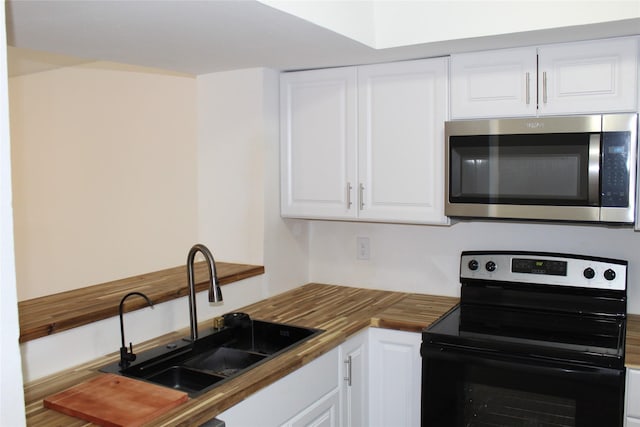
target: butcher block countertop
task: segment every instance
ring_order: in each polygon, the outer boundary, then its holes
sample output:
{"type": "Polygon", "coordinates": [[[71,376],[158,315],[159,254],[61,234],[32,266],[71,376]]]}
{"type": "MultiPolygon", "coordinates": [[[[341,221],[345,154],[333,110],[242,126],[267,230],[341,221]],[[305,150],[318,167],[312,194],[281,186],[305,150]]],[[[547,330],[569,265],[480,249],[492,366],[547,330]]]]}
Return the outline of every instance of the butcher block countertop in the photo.
{"type": "MultiPolygon", "coordinates": [[[[226,382],[206,393],[188,401],[148,424],[156,426],[197,426],[211,419],[248,396],[292,372],[339,345],[352,335],[369,326],[376,326],[418,332],[457,304],[457,298],[317,284],[309,284],[239,309],[257,319],[322,329],[326,331],[281,355],[252,369],[236,378],[226,382]]],[[[109,356],[95,361],[24,385],[28,426],[87,426],[92,424],[43,407],[43,398],[100,375],[99,368],[118,359],[116,352],[109,356]]],[[[167,343],[189,334],[188,328],[181,330],[135,346],[137,352],[167,343]]],[[[210,321],[201,323],[201,329],[210,326],[210,321]]]]}
{"type": "Polygon", "coordinates": [[[627,324],[626,340],[625,359],[625,365],[629,368],[640,369],[640,315],[636,314],[628,315],[627,324]]]}
{"type": "MultiPolygon", "coordinates": [[[[24,342],[108,318],[117,316],[121,298],[129,292],[135,291],[144,293],[156,304],[188,295],[188,285],[186,265],[104,283],[19,302],[20,342],[24,342]]],[[[216,268],[220,286],[265,273],[264,266],[216,262],[216,268]]],[[[209,281],[208,268],[205,262],[198,262],[193,266],[197,292],[207,289],[209,281]]],[[[146,307],[146,302],[140,298],[128,299],[123,311],[128,312],[146,307]]]]}
{"type": "MultiPolygon", "coordinates": [[[[250,305],[239,310],[248,313],[252,318],[322,329],[326,331],[289,351],[227,382],[196,398],[191,399],[148,424],[155,426],[197,426],[207,421],[256,392],[299,368],[344,342],[352,335],[369,326],[418,332],[448,311],[458,302],[458,298],[366,289],[311,283],[250,305]]],[[[25,385],[25,395],[28,426],[89,426],[87,422],[44,408],[43,398],[100,375],[98,368],[117,360],[118,354],[114,353],[109,356],[25,385]]],[[[640,369],[640,315],[630,315],[627,330],[627,366],[640,369]]],[[[164,344],[188,335],[190,331],[187,328],[135,346],[138,352],[164,344]]],[[[211,324],[207,321],[200,324],[201,331],[211,324]]]]}

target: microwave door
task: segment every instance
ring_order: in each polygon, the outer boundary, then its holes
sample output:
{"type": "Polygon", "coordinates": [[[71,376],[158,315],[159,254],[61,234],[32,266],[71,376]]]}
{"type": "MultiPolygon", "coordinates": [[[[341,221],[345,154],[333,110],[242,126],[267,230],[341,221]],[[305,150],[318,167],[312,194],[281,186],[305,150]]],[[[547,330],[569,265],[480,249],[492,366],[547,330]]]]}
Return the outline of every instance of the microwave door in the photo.
{"type": "Polygon", "coordinates": [[[450,136],[447,153],[447,188],[449,192],[446,202],[446,214],[452,216],[506,218],[599,221],[599,179],[600,133],[573,133],[569,134],[552,134],[456,136],[450,136]]]}

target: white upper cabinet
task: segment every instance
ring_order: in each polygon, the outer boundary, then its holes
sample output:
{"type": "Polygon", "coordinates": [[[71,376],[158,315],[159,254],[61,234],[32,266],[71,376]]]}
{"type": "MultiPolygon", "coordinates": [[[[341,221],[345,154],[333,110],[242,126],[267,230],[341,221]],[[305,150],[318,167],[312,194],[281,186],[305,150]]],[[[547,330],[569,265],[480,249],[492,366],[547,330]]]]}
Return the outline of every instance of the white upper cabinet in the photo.
{"type": "Polygon", "coordinates": [[[444,58],[367,66],[358,68],[358,119],[359,217],[367,220],[412,222],[417,223],[446,223],[443,204],[444,122],[447,118],[447,81],[448,61],[444,58]]]}
{"type": "Polygon", "coordinates": [[[451,69],[450,84],[452,119],[468,118],[530,116],[536,114],[536,48],[522,48],[454,55],[451,56],[451,69]]]}
{"type": "Polygon", "coordinates": [[[594,113],[607,112],[625,112],[637,110],[638,58],[637,38],[623,38],[596,41],[545,46],[538,48],[538,100],[540,114],[594,113]]]}
{"type": "Polygon", "coordinates": [[[638,39],[634,37],[551,45],[534,48],[511,49],[465,54],[451,55],[451,115],[453,119],[495,117],[578,114],[631,111],[637,111],[638,85],[638,39]]]}
{"type": "Polygon", "coordinates": [[[281,106],[281,212],[283,216],[315,218],[353,219],[357,216],[356,203],[350,199],[357,181],[356,157],[357,137],[356,117],[357,113],[356,84],[356,68],[335,68],[282,74],[280,88],[281,106]]]}
{"type": "Polygon", "coordinates": [[[443,206],[443,128],[447,115],[447,58],[430,59],[378,65],[284,73],[281,78],[281,216],[324,219],[342,219],[390,222],[447,224],[443,206]]]}

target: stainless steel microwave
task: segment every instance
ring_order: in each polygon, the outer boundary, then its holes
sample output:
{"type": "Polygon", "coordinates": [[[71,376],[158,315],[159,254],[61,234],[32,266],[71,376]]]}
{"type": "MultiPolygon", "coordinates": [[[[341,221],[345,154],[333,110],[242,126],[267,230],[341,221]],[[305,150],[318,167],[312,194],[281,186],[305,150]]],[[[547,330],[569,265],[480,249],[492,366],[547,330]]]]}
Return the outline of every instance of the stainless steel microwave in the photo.
{"type": "Polygon", "coordinates": [[[606,114],[600,115],[460,121],[445,122],[445,186],[445,215],[452,217],[498,218],[534,220],[550,220],[618,223],[633,223],[635,210],[638,131],[638,114],[606,114]]]}

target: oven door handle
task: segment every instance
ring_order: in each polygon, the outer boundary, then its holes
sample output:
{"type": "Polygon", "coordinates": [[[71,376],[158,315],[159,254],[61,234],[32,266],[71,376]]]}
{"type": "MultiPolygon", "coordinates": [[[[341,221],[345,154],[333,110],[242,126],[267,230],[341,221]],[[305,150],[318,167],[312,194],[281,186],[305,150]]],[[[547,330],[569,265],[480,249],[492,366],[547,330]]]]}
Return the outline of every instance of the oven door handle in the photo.
{"type": "Polygon", "coordinates": [[[476,365],[500,369],[513,369],[535,375],[571,377],[586,381],[597,381],[601,383],[610,381],[614,384],[618,382],[620,378],[624,376],[624,369],[586,366],[560,361],[539,359],[512,355],[497,351],[486,351],[474,348],[438,345],[428,345],[422,344],[421,351],[424,363],[429,363],[429,359],[452,361],[458,363],[472,363],[476,365]]]}

